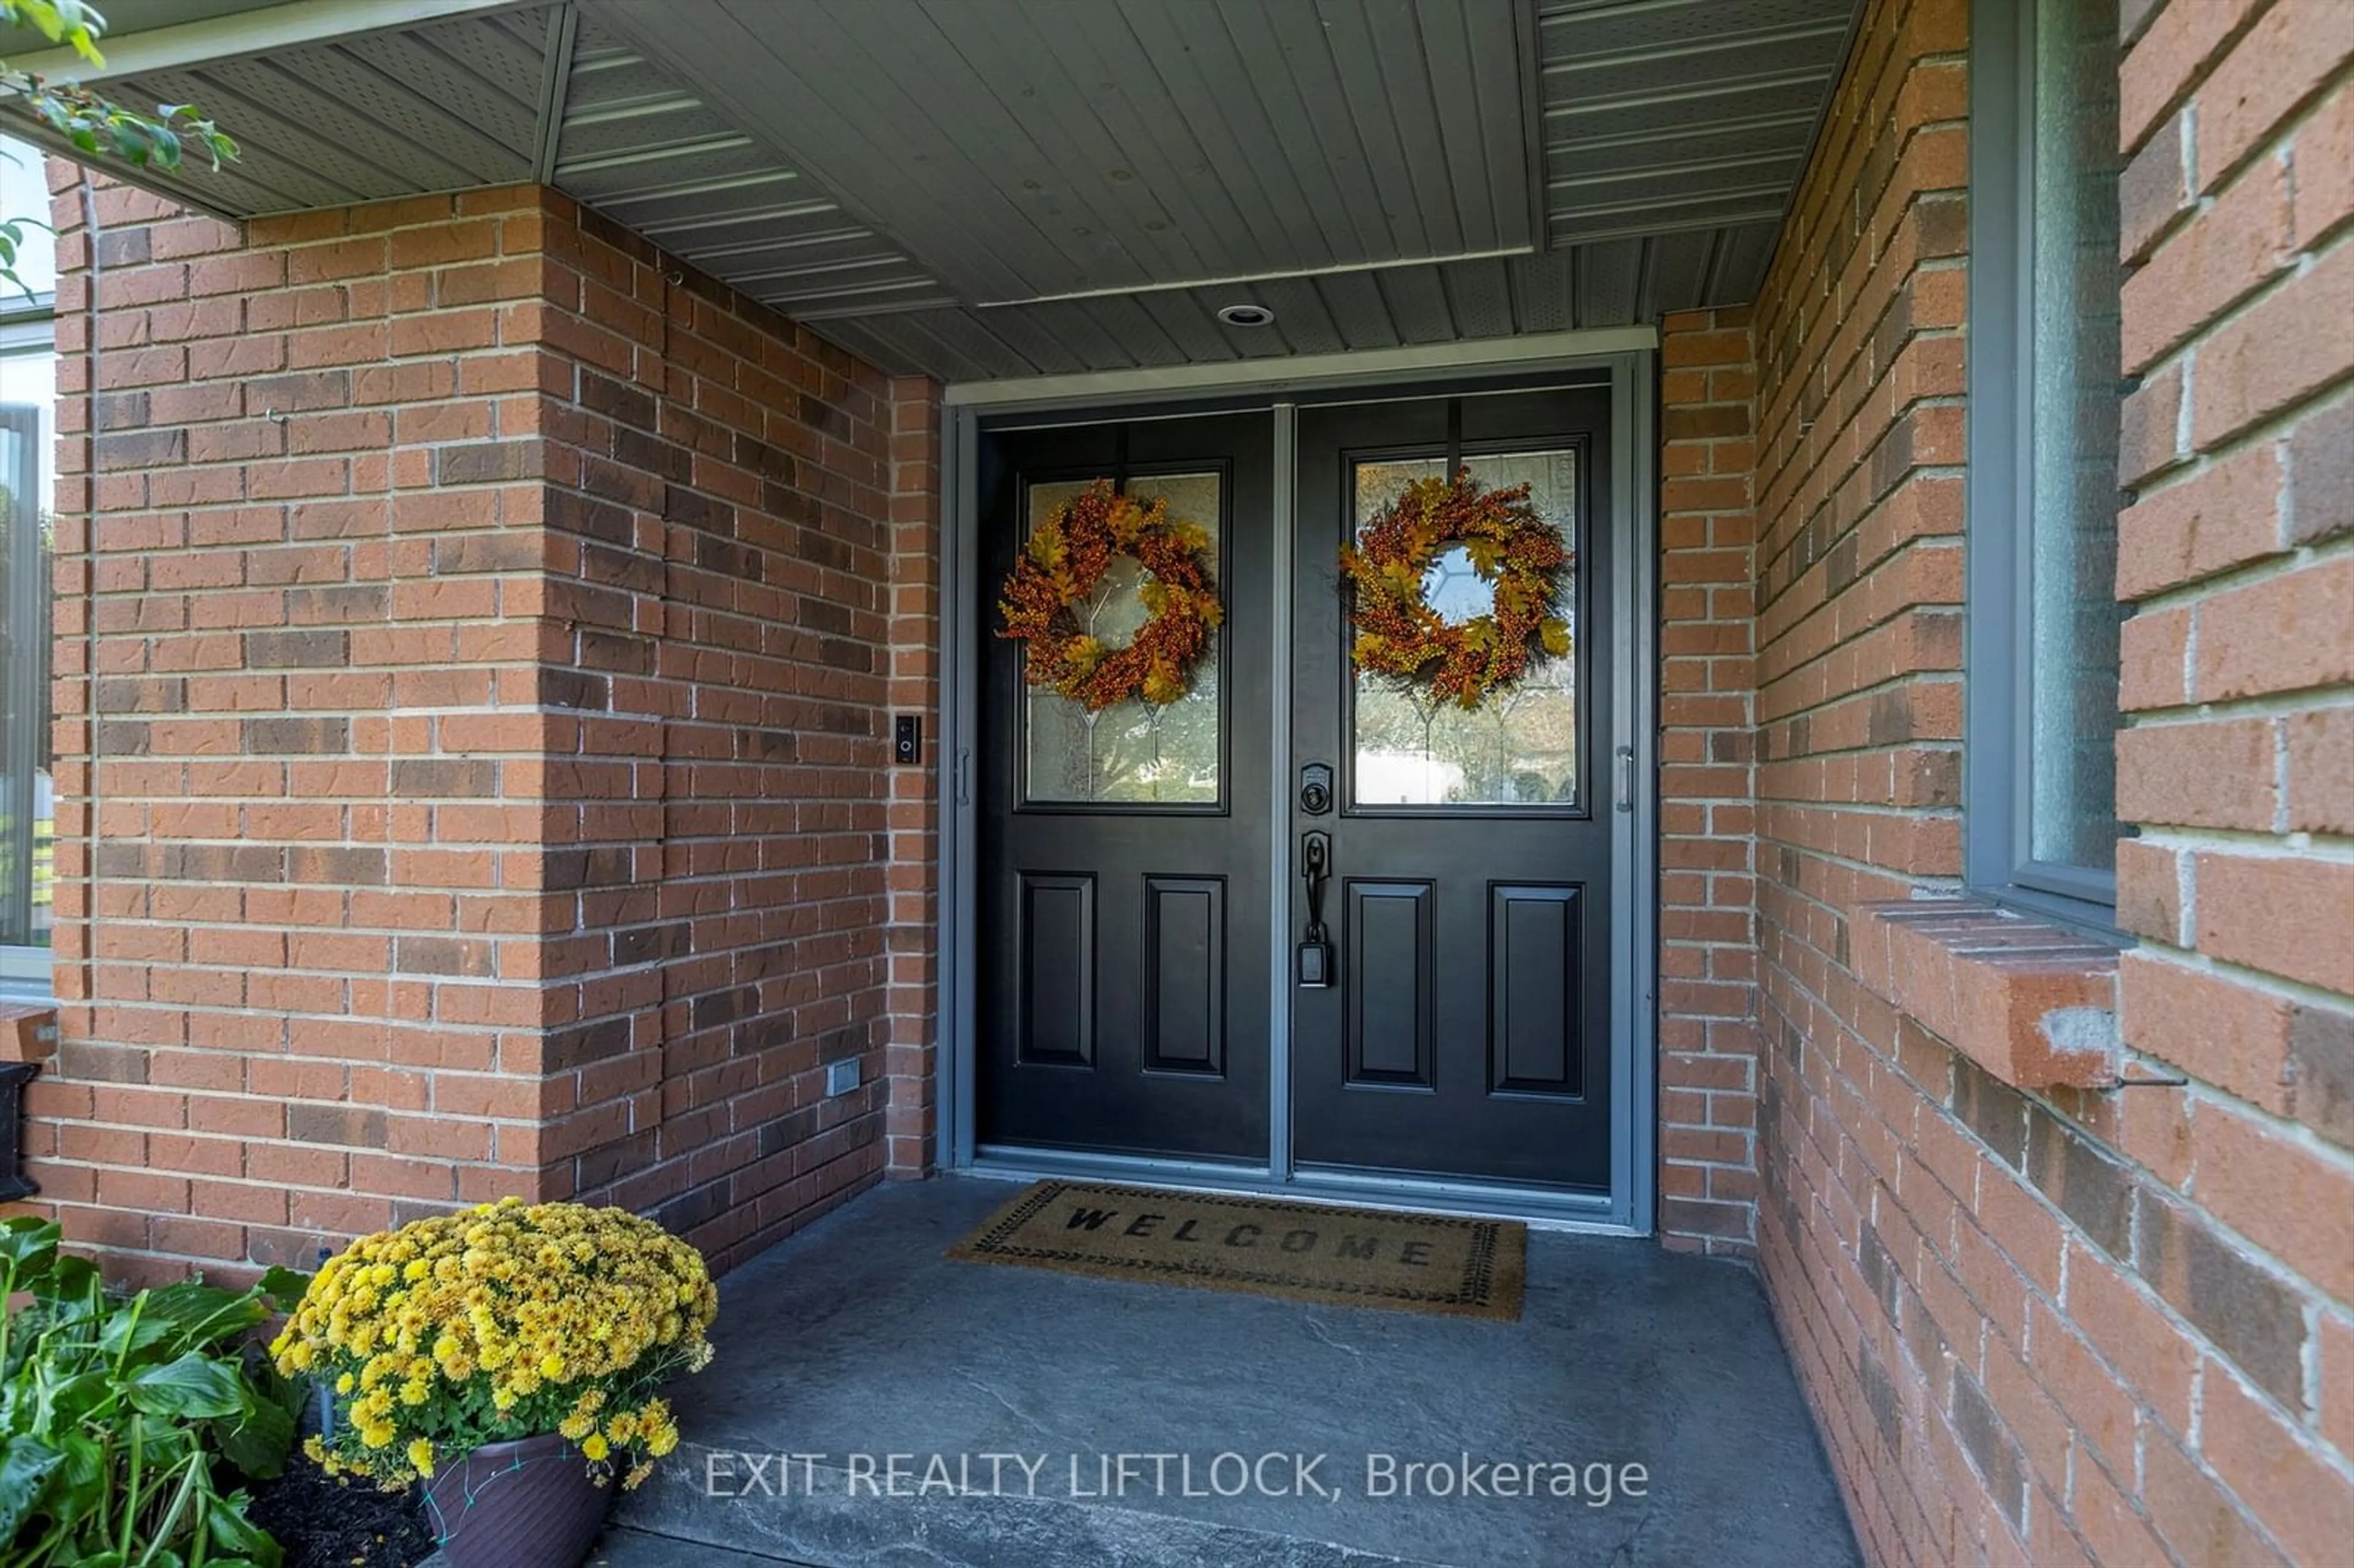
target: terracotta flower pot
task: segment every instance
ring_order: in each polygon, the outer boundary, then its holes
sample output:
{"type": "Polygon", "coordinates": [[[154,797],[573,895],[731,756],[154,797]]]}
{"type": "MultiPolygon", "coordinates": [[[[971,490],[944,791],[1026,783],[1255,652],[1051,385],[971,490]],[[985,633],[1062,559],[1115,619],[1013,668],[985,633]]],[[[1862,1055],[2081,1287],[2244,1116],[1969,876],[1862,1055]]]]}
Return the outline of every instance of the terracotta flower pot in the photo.
{"type": "Polygon", "coordinates": [[[597,1485],[580,1451],[559,1434],[548,1433],[527,1438],[490,1444],[441,1469],[425,1484],[428,1521],[452,1568],[578,1568],[602,1527],[614,1496],[614,1485],[597,1485]]]}

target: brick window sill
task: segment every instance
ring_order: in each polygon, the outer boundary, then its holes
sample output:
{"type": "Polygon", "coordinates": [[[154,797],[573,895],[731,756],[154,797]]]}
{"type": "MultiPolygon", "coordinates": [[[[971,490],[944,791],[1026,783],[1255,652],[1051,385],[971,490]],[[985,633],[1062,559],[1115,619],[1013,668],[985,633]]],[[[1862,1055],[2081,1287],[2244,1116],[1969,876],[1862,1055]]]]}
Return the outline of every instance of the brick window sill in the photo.
{"type": "Polygon", "coordinates": [[[57,1014],[51,1006],[0,1002],[0,1064],[45,1061],[54,1051],[57,1039],[57,1014]]]}
{"type": "Polygon", "coordinates": [[[2113,1086],[2120,1081],[2122,1053],[2116,1023],[2119,948],[2011,913],[1980,898],[1873,903],[1860,906],[1850,926],[1852,968],[1862,984],[2003,1082],[2023,1089],[2113,1086]]]}

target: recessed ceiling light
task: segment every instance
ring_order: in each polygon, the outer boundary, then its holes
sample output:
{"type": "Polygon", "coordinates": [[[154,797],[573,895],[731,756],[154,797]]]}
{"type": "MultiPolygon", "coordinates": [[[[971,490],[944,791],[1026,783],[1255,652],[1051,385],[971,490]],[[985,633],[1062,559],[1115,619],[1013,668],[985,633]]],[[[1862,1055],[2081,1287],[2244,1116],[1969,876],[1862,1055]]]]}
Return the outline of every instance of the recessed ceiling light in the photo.
{"type": "Polygon", "coordinates": [[[1236,303],[1223,307],[1216,313],[1220,320],[1227,325],[1241,328],[1257,328],[1271,325],[1276,316],[1272,310],[1263,305],[1253,303],[1236,303]]]}

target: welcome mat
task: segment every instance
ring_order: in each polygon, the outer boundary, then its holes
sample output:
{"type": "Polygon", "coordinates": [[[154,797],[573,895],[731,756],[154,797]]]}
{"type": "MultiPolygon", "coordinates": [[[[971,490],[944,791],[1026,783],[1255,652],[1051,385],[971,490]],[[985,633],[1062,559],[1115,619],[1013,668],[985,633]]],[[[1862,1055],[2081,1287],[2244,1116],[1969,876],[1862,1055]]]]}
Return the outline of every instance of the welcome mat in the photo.
{"type": "Polygon", "coordinates": [[[1089,1276],[1240,1291],[1292,1299],[1512,1320],[1521,1314],[1525,1272],[1526,1227],[1515,1222],[1319,1205],[1235,1195],[1047,1181],[1032,1185],[949,1250],[950,1258],[1029,1266],[1089,1276]]]}

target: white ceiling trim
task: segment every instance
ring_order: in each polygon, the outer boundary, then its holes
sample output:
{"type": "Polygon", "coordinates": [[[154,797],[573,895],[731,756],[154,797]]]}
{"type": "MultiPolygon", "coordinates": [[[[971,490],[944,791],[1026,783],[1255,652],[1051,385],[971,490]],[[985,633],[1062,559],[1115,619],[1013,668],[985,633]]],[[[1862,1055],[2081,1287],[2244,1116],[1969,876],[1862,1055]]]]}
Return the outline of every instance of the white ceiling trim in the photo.
{"type": "Polygon", "coordinates": [[[1659,333],[1649,324],[1313,355],[1289,355],[1241,362],[1182,365],[952,383],[943,387],[942,401],[949,406],[981,408],[1157,395],[1209,394],[1230,389],[1274,391],[1289,387],[1394,379],[1429,374],[1477,373],[1657,348],[1659,333]]]}
{"type": "Polygon", "coordinates": [[[1322,266],[1110,286],[1016,299],[975,301],[970,307],[982,312],[1031,305],[1204,289],[1227,288],[1244,289],[1269,282],[1373,272],[1454,262],[1498,260],[1535,254],[1539,248],[1531,244],[1466,252],[1459,251],[1335,263],[1322,266]]]}
{"type": "Polygon", "coordinates": [[[287,4],[99,40],[104,67],[92,67],[69,47],[15,57],[10,65],[17,71],[86,83],[176,70],[501,11],[520,9],[545,0],[369,0],[359,5],[348,0],[292,0],[287,4]]]}

